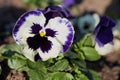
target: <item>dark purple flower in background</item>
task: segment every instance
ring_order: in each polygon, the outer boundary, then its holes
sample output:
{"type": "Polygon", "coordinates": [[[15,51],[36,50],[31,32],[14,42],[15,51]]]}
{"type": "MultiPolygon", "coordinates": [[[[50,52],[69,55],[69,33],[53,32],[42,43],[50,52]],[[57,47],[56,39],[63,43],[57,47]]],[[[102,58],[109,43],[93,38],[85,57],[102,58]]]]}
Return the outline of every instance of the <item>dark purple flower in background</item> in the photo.
{"type": "Polygon", "coordinates": [[[71,14],[64,8],[61,6],[50,6],[46,7],[44,10],[40,10],[38,7],[38,11],[39,10],[43,13],[46,18],[46,25],[48,22],[51,18],[60,17],[64,18],[71,19],[73,18],[71,14]]]}
{"type": "Polygon", "coordinates": [[[75,0],[63,0],[63,3],[64,7],[69,7],[75,4],[75,0]]]}
{"type": "Polygon", "coordinates": [[[115,26],[115,22],[111,19],[108,17],[105,16],[101,17],[101,18],[99,23],[95,29],[94,33],[95,31],[95,36],[96,38],[95,39],[98,45],[101,46],[101,47],[110,42],[112,42],[113,38],[112,28],[115,26]]]}
{"type": "Polygon", "coordinates": [[[63,6],[67,8],[68,8],[77,4],[79,4],[84,0],[63,0],[63,6]]]}

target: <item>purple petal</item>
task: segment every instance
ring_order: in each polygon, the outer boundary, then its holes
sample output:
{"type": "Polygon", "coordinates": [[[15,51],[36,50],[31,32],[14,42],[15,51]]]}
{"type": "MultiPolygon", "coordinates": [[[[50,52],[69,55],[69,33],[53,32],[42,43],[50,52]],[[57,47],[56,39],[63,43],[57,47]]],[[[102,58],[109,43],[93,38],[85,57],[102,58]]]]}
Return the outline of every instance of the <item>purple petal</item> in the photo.
{"type": "Polygon", "coordinates": [[[50,12],[56,12],[60,14],[62,15],[59,15],[59,17],[70,18],[72,17],[70,13],[64,8],[61,6],[62,7],[58,6],[49,6],[42,11],[45,15],[46,14],[50,12]]]}
{"type": "Polygon", "coordinates": [[[62,14],[57,11],[52,12],[52,11],[49,12],[43,15],[46,17],[46,25],[50,19],[53,18],[61,16],[62,18],[62,14]]]}
{"type": "Polygon", "coordinates": [[[103,18],[102,16],[99,24],[98,24],[95,30],[96,39],[95,39],[99,46],[103,46],[108,43],[112,41],[113,39],[112,29],[115,25],[114,21],[108,17],[103,16],[103,18]]]}
{"type": "Polygon", "coordinates": [[[69,7],[75,4],[75,0],[63,0],[63,3],[64,7],[69,7]]]}
{"type": "Polygon", "coordinates": [[[101,19],[100,24],[104,26],[105,27],[110,27],[108,28],[112,27],[111,28],[115,26],[115,22],[110,18],[106,16],[102,16],[101,19]]]}
{"type": "Polygon", "coordinates": [[[103,28],[99,30],[99,32],[96,37],[96,40],[99,46],[104,46],[104,44],[106,44],[112,41],[113,39],[113,37],[112,30],[108,28],[103,28]]]}
{"type": "Polygon", "coordinates": [[[49,6],[43,10],[42,11],[46,18],[46,25],[50,19],[53,18],[58,17],[62,17],[70,19],[73,18],[69,12],[65,9],[63,7],[55,6],[49,6]]]}
{"type": "Polygon", "coordinates": [[[67,8],[68,8],[74,5],[79,4],[83,1],[85,0],[63,0],[63,6],[67,8]]]}

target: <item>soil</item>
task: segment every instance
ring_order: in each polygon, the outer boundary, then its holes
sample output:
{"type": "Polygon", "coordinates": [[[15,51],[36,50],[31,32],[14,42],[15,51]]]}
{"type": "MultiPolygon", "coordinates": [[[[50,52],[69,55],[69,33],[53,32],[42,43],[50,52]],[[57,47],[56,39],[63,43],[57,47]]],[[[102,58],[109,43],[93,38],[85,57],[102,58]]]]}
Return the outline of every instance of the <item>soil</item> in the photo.
{"type": "Polygon", "coordinates": [[[6,80],[27,80],[25,74],[21,72],[19,72],[15,70],[10,70],[9,74],[7,75],[6,80]]]}
{"type": "Polygon", "coordinates": [[[111,53],[103,57],[99,60],[94,62],[87,62],[87,67],[96,71],[100,73],[99,74],[103,80],[120,80],[120,54],[116,53],[111,53]]]}

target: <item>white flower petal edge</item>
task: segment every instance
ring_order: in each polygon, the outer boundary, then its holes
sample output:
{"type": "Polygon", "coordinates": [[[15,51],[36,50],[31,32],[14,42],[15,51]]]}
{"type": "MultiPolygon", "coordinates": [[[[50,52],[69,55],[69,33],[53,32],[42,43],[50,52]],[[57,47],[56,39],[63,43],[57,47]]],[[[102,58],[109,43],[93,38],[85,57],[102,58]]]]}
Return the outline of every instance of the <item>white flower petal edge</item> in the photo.
{"type": "Polygon", "coordinates": [[[36,51],[38,51],[40,56],[43,61],[45,61],[51,58],[56,58],[59,54],[62,49],[62,45],[54,38],[48,37],[48,41],[49,39],[52,43],[52,47],[50,51],[49,49],[49,51],[44,53],[39,49],[36,51]]]}
{"type": "Polygon", "coordinates": [[[18,20],[13,31],[13,36],[17,43],[19,44],[20,43],[25,44],[26,43],[26,39],[29,37],[33,37],[34,35],[35,34],[30,34],[31,32],[31,28],[33,24],[33,23],[38,24],[40,24],[42,27],[45,23],[45,19],[46,20],[44,16],[41,12],[37,11],[32,11],[28,12],[22,15],[18,20]]]}
{"type": "Polygon", "coordinates": [[[70,47],[73,41],[74,35],[74,30],[72,25],[70,21],[64,18],[57,17],[53,19],[50,19],[48,24],[47,24],[46,28],[49,28],[58,32],[56,34],[55,36],[57,37],[55,37],[58,42],[63,46],[63,50],[60,52],[63,52],[67,51],[69,47],[70,47]]]}
{"type": "Polygon", "coordinates": [[[95,48],[98,53],[98,54],[102,55],[106,55],[113,51],[113,44],[112,43],[108,43],[103,46],[104,47],[99,47],[99,46],[96,42],[95,48]]]}
{"type": "Polygon", "coordinates": [[[25,47],[24,45],[23,52],[24,54],[23,55],[29,59],[29,60],[34,61],[34,59],[36,52],[31,49],[26,45],[25,47]]]}

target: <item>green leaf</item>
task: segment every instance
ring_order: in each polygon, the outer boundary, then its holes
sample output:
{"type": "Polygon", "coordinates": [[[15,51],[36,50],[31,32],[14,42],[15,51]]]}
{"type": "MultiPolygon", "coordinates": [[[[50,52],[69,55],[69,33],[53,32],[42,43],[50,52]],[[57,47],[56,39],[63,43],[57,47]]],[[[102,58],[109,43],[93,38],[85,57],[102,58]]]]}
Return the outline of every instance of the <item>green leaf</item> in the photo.
{"type": "Polygon", "coordinates": [[[94,47],[95,44],[93,40],[92,39],[92,38],[90,34],[86,34],[78,43],[80,47],[84,47],[82,46],[87,47],[94,47]]]}
{"type": "Polygon", "coordinates": [[[76,74],[75,76],[75,80],[90,80],[87,78],[88,77],[83,74],[76,74]]]}
{"type": "Polygon", "coordinates": [[[66,70],[69,66],[69,64],[67,60],[63,59],[64,60],[60,60],[57,62],[52,66],[48,68],[48,70],[53,71],[62,71],[66,70]]]}
{"type": "Polygon", "coordinates": [[[67,55],[68,56],[71,58],[75,59],[76,58],[80,59],[81,60],[85,60],[85,58],[82,51],[81,52],[81,48],[79,44],[80,43],[75,43],[71,46],[73,47],[71,48],[73,51],[68,52],[67,55]],[[70,55],[69,56],[69,54],[70,54],[70,55]],[[74,55],[73,56],[73,54],[74,54],[74,55]]]}
{"type": "Polygon", "coordinates": [[[46,76],[46,73],[43,71],[39,70],[35,70],[29,69],[27,72],[28,75],[30,80],[45,80],[46,76]]]}
{"type": "Polygon", "coordinates": [[[88,47],[82,47],[81,49],[84,53],[86,60],[92,61],[96,61],[96,60],[100,59],[101,56],[100,56],[94,48],[88,47]]]}
{"type": "Polygon", "coordinates": [[[94,47],[95,44],[92,39],[89,35],[87,35],[85,40],[84,41],[83,46],[88,47],[94,47]]]}
{"type": "Polygon", "coordinates": [[[45,80],[46,76],[46,71],[47,71],[43,63],[43,62],[38,60],[37,62],[31,62],[30,60],[26,60],[26,65],[25,65],[18,70],[22,71],[26,71],[28,75],[30,80],[45,80]]]}
{"type": "Polygon", "coordinates": [[[9,51],[9,50],[4,53],[3,56],[3,57],[7,57],[8,59],[8,66],[13,69],[18,70],[24,66],[26,65],[26,60],[27,60],[23,55],[16,52],[17,51],[10,51],[12,50],[17,49],[19,48],[15,48],[12,46],[14,45],[10,45],[6,48],[11,50],[9,51]],[[11,49],[12,47],[15,49],[11,49]],[[9,47],[11,46],[11,48],[9,47]]]}
{"type": "Polygon", "coordinates": [[[28,75],[30,80],[45,80],[46,76],[47,69],[45,67],[44,63],[42,61],[38,60],[37,62],[33,62],[29,60],[27,60],[26,63],[26,65],[18,70],[25,71],[26,71],[28,75]]]}
{"type": "Polygon", "coordinates": [[[89,71],[92,75],[93,80],[102,80],[100,76],[99,77],[98,73],[92,70],[89,70],[89,71]]]}
{"type": "Polygon", "coordinates": [[[71,61],[74,66],[74,67],[78,67],[80,71],[81,70],[83,71],[86,70],[86,62],[83,60],[71,60],[71,61]]]}
{"type": "Polygon", "coordinates": [[[37,62],[33,62],[29,60],[27,60],[27,63],[28,71],[26,71],[27,73],[30,78],[30,80],[45,80],[46,76],[47,69],[46,68],[43,62],[39,60],[37,62]]]}
{"type": "Polygon", "coordinates": [[[20,53],[22,52],[21,47],[17,44],[16,43],[12,44],[6,45],[2,51],[2,53],[8,52],[9,51],[14,52],[12,51],[20,53]]]}
{"type": "Polygon", "coordinates": [[[37,6],[44,7],[48,6],[48,0],[23,0],[24,2],[30,6],[35,6],[33,7],[37,6]]]}
{"type": "Polygon", "coordinates": [[[10,44],[8,45],[7,45],[3,48],[5,49],[2,49],[1,53],[2,51],[2,58],[5,59],[3,58],[8,59],[9,59],[18,57],[23,59],[27,59],[23,56],[21,48],[19,45],[15,44],[10,44]]]}
{"type": "Polygon", "coordinates": [[[79,51],[78,52],[78,59],[83,60],[85,60],[85,56],[84,56],[83,52],[79,51]]]}
{"type": "Polygon", "coordinates": [[[69,73],[61,72],[54,72],[49,80],[73,80],[73,76],[69,73]]]}
{"type": "Polygon", "coordinates": [[[78,58],[78,54],[72,51],[69,51],[64,54],[65,57],[69,57],[70,59],[74,59],[78,58]]]}
{"type": "Polygon", "coordinates": [[[58,57],[56,59],[57,61],[63,59],[64,57],[64,53],[60,53],[58,57]]]}
{"type": "Polygon", "coordinates": [[[15,44],[9,44],[11,45],[6,45],[6,46],[2,51],[2,56],[1,56],[4,60],[4,58],[7,59],[8,59],[8,66],[13,69],[18,70],[24,66],[26,65],[26,59],[22,54],[18,54],[21,52],[21,47],[19,45],[15,44]]]}
{"type": "Polygon", "coordinates": [[[45,67],[44,62],[43,62],[39,60],[37,62],[33,62],[29,60],[27,60],[27,65],[30,69],[35,70],[41,70],[46,72],[46,68],[45,67]]]}
{"type": "Polygon", "coordinates": [[[26,65],[26,60],[23,59],[18,57],[13,58],[15,59],[8,59],[8,66],[13,69],[18,70],[24,66],[26,65]]]}

